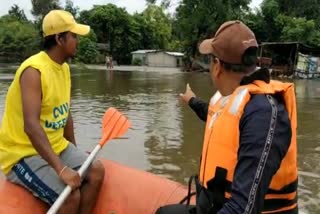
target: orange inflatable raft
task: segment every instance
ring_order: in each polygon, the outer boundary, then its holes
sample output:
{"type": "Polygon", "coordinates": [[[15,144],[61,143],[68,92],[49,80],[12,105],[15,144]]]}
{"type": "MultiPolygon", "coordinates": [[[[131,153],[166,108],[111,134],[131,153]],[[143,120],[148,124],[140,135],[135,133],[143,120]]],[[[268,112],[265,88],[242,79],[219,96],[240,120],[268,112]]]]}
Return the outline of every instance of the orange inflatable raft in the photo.
{"type": "MultiPolygon", "coordinates": [[[[132,168],[107,160],[102,160],[106,170],[106,176],[98,199],[93,214],[154,214],[158,207],[168,204],[172,204],[177,203],[183,199],[187,194],[187,188],[176,182],[157,176],[153,174],[132,168]]],[[[10,183],[1,178],[0,179],[0,214],[39,214],[46,213],[48,207],[38,199],[32,196],[29,192],[18,186],[10,183]]]]}

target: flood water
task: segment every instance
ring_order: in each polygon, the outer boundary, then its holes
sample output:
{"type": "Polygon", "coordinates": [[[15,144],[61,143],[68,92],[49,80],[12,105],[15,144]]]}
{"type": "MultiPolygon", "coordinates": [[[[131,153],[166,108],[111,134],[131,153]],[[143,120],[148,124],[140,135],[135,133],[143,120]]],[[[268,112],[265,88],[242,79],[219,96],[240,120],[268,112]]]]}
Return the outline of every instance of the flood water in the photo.
{"type": "MultiPolygon", "coordinates": [[[[75,124],[75,132],[78,145],[85,150],[91,150],[101,137],[101,119],[105,110],[112,106],[126,114],[132,123],[132,127],[125,136],[117,140],[110,141],[101,152],[101,156],[130,166],[149,171],[186,184],[189,176],[198,173],[199,162],[205,125],[189,108],[179,101],[179,93],[184,91],[186,83],[190,84],[196,94],[205,100],[209,100],[214,91],[209,78],[208,74],[198,73],[173,73],[100,71],[96,70],[72,70],[72,111],[75,124]]],[[[320,81],[314,80],[295,80],[298,109],[299,196],[300,213],[320,213],[320,116],[319,112],[320,106],[320,81]]],[[[6,92],[11,81],[9,74],[0,74],[0,116],[3,112],[6,92]]]]}

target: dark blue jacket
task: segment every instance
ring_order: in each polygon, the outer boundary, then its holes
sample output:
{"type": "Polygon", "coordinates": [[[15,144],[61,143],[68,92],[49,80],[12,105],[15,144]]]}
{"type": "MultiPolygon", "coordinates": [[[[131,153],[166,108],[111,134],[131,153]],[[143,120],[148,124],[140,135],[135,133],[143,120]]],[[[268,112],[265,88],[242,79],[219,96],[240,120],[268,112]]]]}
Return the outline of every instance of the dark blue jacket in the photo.
{"type": "MultiPolygon", "coordinates": [[[[224,204],[222,209],[219,210],[219,214],[241,214],[246,213],[245,210],[250,210],[247,206],[253,206],[251,213],[260,213],[263,207],[264,197],[270,184],[272,177],[279,168],[281,162],[288,150],[291,139],[291,125],[288,115],[281,97],[277,95],[273,96],[276,103],[276,108],[277,114],[275,131],[273,135],[272,145],[264,167],[261,167],[261,157],[264,150],[272,116],[272,108],[270,103],[265,95],[252,95],[251,99],[246,106],[239,125],[240,135],[240,146],[238,152],[238,160],[235,171],[231,193],[231,199],[224,204]],[[257,180],[254,179],[257,171],[263,169],[262,176],[257,180]],[[252,189],[256,181],[259,187],[254,191],[252,189]],[[248,203],[250,197],[255,203],[248,203]]],[[[208,104],[197,98],[192,98],[189,103],[190,107],[195,111],[199,118],[205,121],[207,116],[208,104]]]]}

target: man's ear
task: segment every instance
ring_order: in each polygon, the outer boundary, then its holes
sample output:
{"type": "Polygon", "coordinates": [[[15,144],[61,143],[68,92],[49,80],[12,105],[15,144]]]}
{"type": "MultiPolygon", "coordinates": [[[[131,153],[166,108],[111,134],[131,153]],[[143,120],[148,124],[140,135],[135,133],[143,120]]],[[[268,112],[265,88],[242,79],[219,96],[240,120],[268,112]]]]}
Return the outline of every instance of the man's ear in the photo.
{"type": "Polygon", "coordinates": [[[219,59],[217,58],[215,59],[214,68],[214,74],[215,78],[219,78],[223,72],[223,65],[219,59]]]}
{"type": "Polygon", "coordinates": [[[61,46],[62,44],[62,37],[60,37],[57,33],[55,36],[56,43],[61,46]]]}

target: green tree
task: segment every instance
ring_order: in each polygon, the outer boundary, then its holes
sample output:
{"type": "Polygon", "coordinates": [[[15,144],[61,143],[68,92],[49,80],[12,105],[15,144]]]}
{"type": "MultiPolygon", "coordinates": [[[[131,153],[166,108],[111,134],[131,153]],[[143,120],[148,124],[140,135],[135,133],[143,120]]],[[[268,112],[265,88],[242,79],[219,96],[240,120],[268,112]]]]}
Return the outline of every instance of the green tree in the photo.
{"type": "Polygon", "coordinates": [[[96,63],[96,59],[98,55],[97,44],[97,39],[95,33],[91,30],[90,34],[88,36],[80,37],[79,45],[78,46],[76,60],[79,62],[90,64],[96,63]]]}
{"type": "Polygon", "coordinates": [[[142,49],[170,49],[174,46],[170,44],[173,43],[172,36],[172,20],[169,15],[165,13],[164,7],[153,4],[148,4],[147,8],[141,13],[137,13],[133,15],[135,31],[138,33],[138,41],[137,48],[142,49]]]}
{"type": "Polygon", "coordinates": [[[308,20],[316,20],[317,22],[318,27],[320,27],[320,19],[319,15],[320,1],[318,0],[277,0],[281,13],[284,15],[295,17],[305,18],[308,20]]]}
{"type": "Polygon", "coordinates": [[[260,9],[259,11],[251,12],[250,12],[244,16],[243,21],[255,34],[256,38],[259,43],[266,41],[267,41],[267,35],[265,30],[263,26],[264,26],[264,19],[260,9]]]}
{"type": "Polygon", "coordinates": [[[162,8],[167,9],[169,8],[171,4],[171,0],[162,0],[161,5],[162,8]]]}
{"type": "MultiPolygon", "coordinates": [[[[161,0],[160,5],[162,8],[167,9],[169,8],[171,4],[171,0],[161,0]]],[[[157,1],[158,0],[146,0],[147,5],[156,5],[157,1]]]]}
{"type": "Polygon", "coordinates": [[[133,15],[128,14],[124,8],[120,8],[112,4],[96,6],[90,10],[81,11],[79,21],[90,25],[95,32],[97,36],[98,43],[102,43],[107,44],[108,50],[108,54],[111,54],[116,61],[121,64],[127,64],[131,63],[131,52],[140,49],[167,49],[171,40],[171,31],[172,29],[170,17],[164,12],[165,10],[163,7],[152,4],[148,4],[147,8],[141,13],[137,13],[133,15]]]}
{"type": "Polygon", "coordinates": [[[56,9],[61,9],[60,3],[59,0],[31,0],[32,6],[32,8],[31,12],[36,18],[41,19],[51,10],[56,9]]]}
{"type": "Polygon", "coordinates": [[[300,42],[306,44],[313,46],[320,46],[320,32],[317,28],[314,20],[308,20],[305,18],[296,18],[283,15],[281,15],[277,17],[278,22],[283,26],[281,34],[281,40],[286,41],[300,42]]]}
{"type": "Polygon", "coordinates": [[[153,39],[154,41],[152,47],[156,49],[167,49],[169,45],[169,42],[171,38],[172,31],[172,27],[171,22],[168,15],[165,14],[164,9],[164,8],[157,6],[153,4],[150,4],[142,13],[142,17],[144,18],[146,26],[147,26],[153,35],[152,41],[153,39]]]}
{"type": "Polygon", "coordinates": [[[277,22],[277,18],[280,14],[280,8],[278,3],[277,0],[264,0],[261,5],[261,9],[263,20],[262,24],[260,27],[265,30],[264,31],[264,41],[269,41],[276,42],[281,41],[280,38],[281,36],[282,26],[279,26],[279,23],[277,22]]]}
{"type": "Polygon", "coordinates": [[[112,4],[107,4],[109,5],[94,6],[94,8],[88,11],[82,11],[79,18],[81,22],[85,23],[91,26],[97,35],[97,39],[99,43],[106,43],[109,48],[108,52],[113,56],[113,59],[117,60],[121,64],[129,64],[131,61],[131,52],[139,48],[139,43],[141,35],[139,31],[139,25],[133,17],[128,14],[124,8],[119,8],[112,4]]]}
{"type": "Polygon", "coordinates": [[[32,23],[26,22],[20,20],[16,17],[7,15],[0,18],[0,55],[4,61],[13,62],[19,62],[33,54],[39,51],[40,41],[38,36],[38,32],[32,23]]]}
{"type": "Polygon", "coordinates": [[[156,44],[157,42],[153,30],[152,26],[148,23],[147,19],[141,13],[137,13],[132,16],[135,29],[136,33],[137,31],[137,36],[136,45],[135,49],[157,49],[160,47],[156,44]]]}
{"type": "MultiPolygon", "coordinates": [[[[272,42],[285,42],[290,41],[295,42],[299,42],[313,46],[319,46],[319,35],[320,33],[319,28],[315,19],[309,19],[305,17],[297,17],[298,11],[302,12],[303,8],[299,9],[293,6],[294,1],[287,2],[288,4],[288,8],[284,8],[283,4],[287,1],[277,0],[264,0],[261,5],[261,9],[253,13],[248,13],[245,18],[246,22],[251,29],[255,32],[258,41],[263,42],[269,41],[272,42]]],[[[295,2],[299,5],[300,3],[295,2]]]]}
{"type": "Polygon", "coordinates": [[[185,51],[190,56],[194,56],[197,52],[197,48],[199,40],[209,37],[212,37],[214,33],[222,23],[228,20],[233,19],[241,19],[244,13],[248,11],[248,5],[250,2],[250,0],[227,0],[223,1],[219,0],[182,0],[180,5],[176,9],[175,21],[173,24],[173,34],[177,39],[181,41],[185,51]]]}
{"type": "Polygon", "coordinates": [[[20,7],[16,4],[14,4],[10,9],[8,12],[8,14],[17,18],[18,20],[23,21],[28,21],[28,20],[24,12],[24,10],[20,9],[20,7]]]}
{"type": "Polygon", "coordinates": [[[76,6],[74,6],[74,4],[72,0],[66,0],[64,10],[68,11],[69,12],[76,18],[77,18],[80,10],[80,8],[76,6]]]}
{"type": "Polygon", "coordinates": [[[146,0],[147,4],[155,4],[157,0],[146,0]]]}

